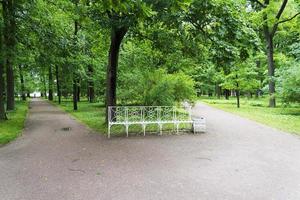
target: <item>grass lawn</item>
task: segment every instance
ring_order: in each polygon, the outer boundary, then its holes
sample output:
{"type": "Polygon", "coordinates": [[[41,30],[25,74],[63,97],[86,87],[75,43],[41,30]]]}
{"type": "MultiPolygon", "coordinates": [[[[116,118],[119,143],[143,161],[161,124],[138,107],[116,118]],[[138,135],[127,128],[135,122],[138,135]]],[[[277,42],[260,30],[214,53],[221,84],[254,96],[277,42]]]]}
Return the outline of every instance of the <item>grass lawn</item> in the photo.
{"type": "Polygon", "coordinates": [[[5,144],[13,140],[20,135],[21,132],[24,126],[24,122],[27,114],[28,108],[28,102],[16,101],[16,107],[15,111],[12,111],[8,112],[7,117],[8,115],[8,120],[6,121],[0,121],[0,144],[5,144]]]}
{"type": "Polygon", "coordinates": [[[80,102],[78,102],[78,110],[76,111],[73,110],[73,104],[71,100],[63,100],[60,105],[56,101],[52,102],[63,110],[69,113],[73,116],[79,121],[85,124],[92,129],[102,133],[106,133],[107,132],[107,128],[104,122],[105,122],[105,108],[102,103],[90,103],[86,100],[84,100],[80,102]]]}
{"type": "MultiPolygon", "coordinates": [[[[105,108],[103,103],[90,103],[86,100],[78,102],[78,110],[76,111],[73,110],[73,104],[71,100],[63,100],[60,105],[56,101],[52,102],[63,110],[69,113],[73,116],[79,121],[86,125],[92,129],[102,134],[107,134],[107,127],[105,123],[105,108]]],[[[114,125],[111,130],[112,135],[116,136],[125,135],[125,129],[124,125],[114,125]]],[[[142,127],[139,125],[131,125],[129,128],[129,132],[136,134],[142,135],[142,127]]],[[[147,125],[146,130],[147,134],[151,133],[152,134],[157,134],[158,130],[157,125],[147,125]]],[[[163,128],[164,134],[173,134],[173,130],[174,126],[172,125],[164,125],[163,128]]],[[[179,128],[190,129],[190,125],[186,125],[182,124],[179,128]]]]}
{"type": "Polygon", "coordinates": [[[241,100],[241,107],[239,108],[236,107],[236,98],[231,98],[230,100],[211,98],[205,97],[201,97],[200,100],[201,101],[208,104],[212,106],[229,112],[234,113],[243,117],[248,118],[266,125],[288,132],[293,133],[300,135],[300,105],[294,104],[287,107],[281,104],[278,99],[276,108],[268,108],[268,98],[251,99],[243,98],[241,100]]]}

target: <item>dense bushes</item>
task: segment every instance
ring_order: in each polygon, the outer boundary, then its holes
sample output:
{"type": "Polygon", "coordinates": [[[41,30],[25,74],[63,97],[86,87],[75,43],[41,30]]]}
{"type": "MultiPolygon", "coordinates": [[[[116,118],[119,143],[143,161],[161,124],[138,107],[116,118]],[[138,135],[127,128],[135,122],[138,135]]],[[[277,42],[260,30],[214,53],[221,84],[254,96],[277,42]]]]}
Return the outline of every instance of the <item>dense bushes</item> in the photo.
{"type": "Polygon", "coordinates": [[[281,95],[283,100],[285,103],[296,102],[300,102],[300,64],[295,62],[293,62],[291,67],[289,67],[286,69],[282,70],[282,75],[279,80],[281,82],[280,94],[281,95]]]}
{"type": "Polygon", "coordinates": [[[165,70],[160,69],[153,72],[147,74],[144,78],[144,98],[143,100],[145,105],[173,105],[174,102],[179,102],[186,99],[191,99],[195,96],[194,87],[194,82],[191,77],[181,72],[173,74],[167,74],[165,70]]]}
{"type": "Polygon", "coordinates": [[[165,69],[159,69],[143,73],[138,73],[136,70],[135,76],[132,76],[126,80],[122,80],[124,84],[120,85],[119,97],[123,104],[127,104],[134,103],[132,104],[155,105],[173,105],[174,103],[182,101],[186,99],[189,100],[193,99],[195,96],[194,82],[191,77],[181,72],[176,73],[172,74],[168,74],[165,69]]]}

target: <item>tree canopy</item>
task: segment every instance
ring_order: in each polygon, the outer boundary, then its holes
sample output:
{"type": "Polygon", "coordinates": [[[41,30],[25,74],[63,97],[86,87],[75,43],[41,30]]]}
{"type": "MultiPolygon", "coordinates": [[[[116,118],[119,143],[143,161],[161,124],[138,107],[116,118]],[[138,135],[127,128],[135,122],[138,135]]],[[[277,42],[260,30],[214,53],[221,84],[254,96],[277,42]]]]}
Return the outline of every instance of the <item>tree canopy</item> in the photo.
{"type": "Polygon", "coordinates": [[[0,12],[1,37],[0,48],[1,52],[0,71],[0,119],[6,119],[5,111],[14,109],[14,99],[18,97],[24,100],[34,92],[41,92],[42,96],[52,100],[57,96],[60,102],[62,97],[73,101],[73,110],[78,110],[77,102],[87,97],[89,102],[101,101],[107,106],[120,104],[127,105],[173,105],[184,100],[193,100],[198,95],[214,95],[227,98],[231,95],[238,97],[242,95],[249,96],[269,95],[270,100],[269,107],[275,107],[275,97],[285,102],[299,102],[300,90],[299,74],[300,50],[300,4],[299,0],[172,0],[168,1],[156,0],[114,0],[32,0],[28,1],[2,0],[0,12]]]}

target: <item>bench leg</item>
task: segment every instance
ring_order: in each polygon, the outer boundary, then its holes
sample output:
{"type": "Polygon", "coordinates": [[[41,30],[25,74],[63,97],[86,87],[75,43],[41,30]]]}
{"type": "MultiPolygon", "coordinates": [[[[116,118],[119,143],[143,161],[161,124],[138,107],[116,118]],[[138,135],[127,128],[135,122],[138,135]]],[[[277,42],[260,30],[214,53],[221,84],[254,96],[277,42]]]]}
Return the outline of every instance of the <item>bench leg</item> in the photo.
{"type": "Polygon", "coordinates": [[[126,136],[128,137],[129,134],[128,133],[129,125],[125,125],[126,127],[126,136]]]}
{"type": "Polygon", "coordinates": [[[143,126],[143,129],[144,137],[146,133],[145,128],[146,130],[146,125],[145,124],[141,125],[143,126]]]}
{"type": "Polygon", "coordinates": [[[177,122],[176,127],[177,135],[179,132],[179,122],[178,124],[177,122]]]}
{"type": "Polygon", "coordinates": [[[192,124],[193,130],[193,134],[195,134],[195,128],[194,124],[192,124]]]}
{"type": "Polygon", "coordinates": [[[110,138],[110,133],[111,125],[108,125],[108,138],[110,138]]]}
{"type": "Polygon", "coordinates": [[[160,133],[159,131],[160,135],[162,135],[162,124],[159,124],[159,127],[160,131],[159,129],[160,133]]]}

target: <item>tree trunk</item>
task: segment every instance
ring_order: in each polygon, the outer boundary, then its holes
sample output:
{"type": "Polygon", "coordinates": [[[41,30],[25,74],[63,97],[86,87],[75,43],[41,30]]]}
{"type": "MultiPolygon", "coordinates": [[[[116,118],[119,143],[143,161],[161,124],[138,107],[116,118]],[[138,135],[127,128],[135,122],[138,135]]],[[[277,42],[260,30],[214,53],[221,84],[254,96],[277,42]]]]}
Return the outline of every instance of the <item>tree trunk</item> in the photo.
{"type": "Polygon", "coordinates": [[[238,88],[236,91],[237,104],[237,108],[240,108],[240,92],[238,88]]]}
{"type": "MultiPolygon", "coordinates": [[[[5,90],[4,75],[4,66],[2,61],[0,61],[0,121],[2,120],[6,120],[7,118],[5,109],[4,100],[5,102],[4,95],[5,90]]],[[[2,41],[0,41],[1,45],[1,52],[2,50],[2,41]]],[[[1,37],[1,32],[0,35],[1,37]]]]}
{"type": "Polygon", "coordinates": [[[25,87],[23,73],[22,67],[23,66],[19,65],[19,72],[20,76],[21,88],[21,99],[24,101],[26,101],[25,87]]]}
{"type": "Polygon", "coordinates": [[[48,96],[48,100],[53,101],[53,81],[52,68],[50,64],[49,67],[49,75],[48,73],[49,77],[49,91],[48,89],[49,93],[48,96]]]}
{"type": "Polygon", "coordinates": [[[81,80],[77,79],[77,101],[80,102],[80,91],[81,93],[80,88],[81,90],[80,85],[80,81],[81,80]]]}
{"type": "Polygon", "coordinates": [[[77,99],[78,95],[77,94],[77,87],[78,89],[77,84],[77,78],[75,72],[73,74],[73,110],[78,110],[77,99]]]}
{"type": "Polygon", "coordinates": [[[47,91],[46,80],[46,76],[47,75],[43,74],[43,83],[44,89],[43,87],[44,91],[45,96],[44,96],[47,100],[47,91]]]}
{"type": "Polygon", "coordinates": [[[58,65],[55,66],[56,70],[56,81],[57,91],[58,101],[60,105],[61,103],[61,98],[60,83],[59,76],[58,65]]]}
{"type": "Polygon", "coordinates": [[[269,85],[269,93],[270,97],[269,102],[269,107],[276,107],[275,92],[275,84],[274,75],[275,69],[273,53],[273,42],[271,38],[269,42],[268,40],[268,50],[267,48],[268,54],[267,52],[268,58],[268,67],[269,85]]]}
{"type": "MultiPolygon", "coordinates": [[[[4,95],[5,89],[4,72],[4,68],[3,59],[4,58],[0,57],[0,121],[3,120],[7,120],[7,118],[5,108],[5,102],[4,95]]],[[[3,55],[3,40],[2,33],[0,30],[0,54],[3,55]]]]}
{"type": "Polygon", "coordinates": [[[46,80],[46,76],[43,72],[42,78],[43,86],[44,93],[45,97],[44,95],[45,99],[47,99],[47,87],[46,80]]]}
{"type": "Polygon", "coordinates": [[[273,52],[274,54],[273,39],[272,35],[270,35],[269,28],[267,27],[264,28],[264,33],[267,45],[267,49],[268,67],[269,85],[269,107],[276,107],[275,94],[275,87],[274,74],[275,70],[274,57],[273,52]]]}
{"type": "MultiPolygon", "coordinates": [[[[235,93],[236,91],[237,104],[237,108],[240,108],[240,95],[239,84],[240,83],[236,82],[236,89],[235,93]]],[[[238,75],[236,75],[236,79],[238,79],[238,75]]]]}
{"type": "Polygon", "coordinates": [[[106,98],[106,122],[108,122],[108,106],[115,106],[116,104],[116,92],[118,61],[120,46],[123,39],[128,29],[127,27],[115,28],[117,27],[112,27],[111,34],[111,43],[109,51],[108,63],[107,70],[107,77],[106,98]]]}
{"type": "MultiPolygon", "coordinates": [[[[79,98],[78,91],[78,75],[74,70],[73,75],[73,110],[78,110],[78,96],[79,98]]],[[[74,34],[75,38],[74,41],[74,45],[76,45],[77,41],[77,36],[79,28],[79,23],[76,19],[74,22],[74,34]]],[[[76,1],[75,2],[75,6],[77,7],[79,2],[78,0],[76,1]]]]}
{"type": "Polygon", "coordinates": [[[10,62],[11,61],[7,60],[6,72],[7,88],[7,110],[14,110],[15,106],[14,93],[14,76],[13,67],[10,62]]]}
{"type": "Polygon", "coordinates": [[[3,15],[4,27],[3,31],[4,35],[4,46],[5,50],[4,57],[4,63],[6,66],[6,74],[7,80],[6,78],[7,84],[6,83],[7,88],[7,110],[14,110],[15,106],[14,91],[14,79],[13,64],[15,52],[16,40],[16,31],[15,10],[15,3],[17,3],[13,0],[5,0],[7,1],[2,1],[3,11],[3,15]]]}
{"type": "MultiPolygon", "coordinates": [[[[269,85],[269,96],[270,94],[269,103],[269,107],[276,107],[275,94],[275,82],[274,77],[275,73],[274,54],[273,56],[274,51],[273,40],[274,36],[276,33],[278,28],[279,22],[274,21],[276,22],[271,26],[271,30],[268,23],[268,16],[266,11],[263,15],[264,24],[263,25],[263,30],[266,42],[267,48],[268,67],[269,85]]],[[[276,20],[279,21],[285,9],[288,2],[288,0],[282,0],[282,3],[276,15],[276,20]]],[[[271,2],[268,0],[264,0],[264,4],[268,6],[271,2]]],[[[286,22],[291,20],[294,18],[289,18],[291,19],[284,21],[286,22]]]]}
{"type": "Polygon", "coordinates": [[[221,93],[221,88],[217,82],[215,86],[216,90],[216,95],[218,99],[220,99],[221,93]]]}
{"type": "Polygon", "coordinates": [[[226,89],[224,91],[225,95],[225,99],[228,100],[229,100],[230,92],[230,90],[226,89]]]}
{"type": "Polygon", "coordinates": [[[94,92],[94,86],[93,75],[94,71],[93,73],[93,68],[90,64],[88,67],[88,99],[90,103],[94,102],[95,93],[94,92]]]}

